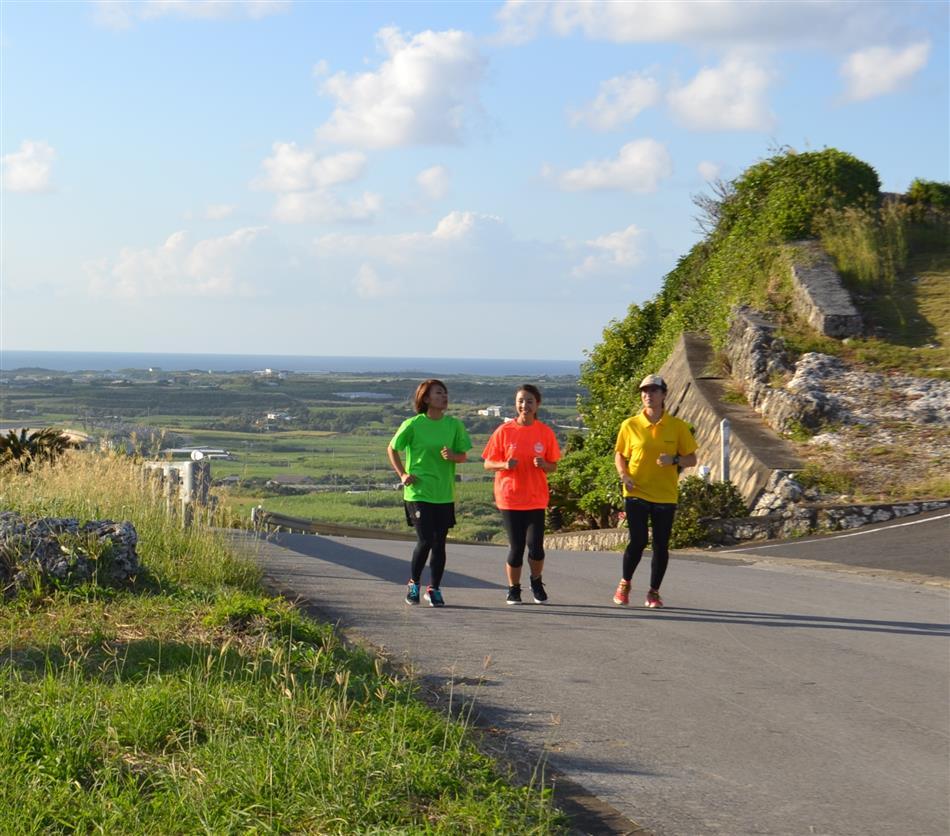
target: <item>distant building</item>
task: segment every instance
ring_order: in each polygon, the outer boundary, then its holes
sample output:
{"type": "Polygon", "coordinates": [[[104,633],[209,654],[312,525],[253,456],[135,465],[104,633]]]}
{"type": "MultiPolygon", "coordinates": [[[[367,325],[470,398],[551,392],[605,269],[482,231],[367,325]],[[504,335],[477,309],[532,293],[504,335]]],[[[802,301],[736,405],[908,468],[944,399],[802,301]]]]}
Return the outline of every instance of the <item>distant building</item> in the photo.
{"type": "Polygon", "coordinates": [[[498,405],[493,405],[477,411],[478,415],[490,417],[501,417],[502,413],[502,406],[498,405]]]}

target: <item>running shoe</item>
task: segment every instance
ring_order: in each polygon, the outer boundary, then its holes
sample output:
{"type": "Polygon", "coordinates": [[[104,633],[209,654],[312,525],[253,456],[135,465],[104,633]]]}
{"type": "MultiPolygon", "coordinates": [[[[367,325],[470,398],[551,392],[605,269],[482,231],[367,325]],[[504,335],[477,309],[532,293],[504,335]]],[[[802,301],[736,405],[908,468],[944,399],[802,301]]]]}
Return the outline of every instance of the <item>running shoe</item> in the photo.
{"type": "Polygon", "coordinates": [[[664,605],[659,593],[652,590],[649,590],[647,594],[644,604],[645,607],[652,608],[662,608],[664,605]]]}
{"type": "Polygon", "coordinates": [[[613,596],[613,602],[618,605],[625,606],[629,604],[629,600],[630,582],[625,580],[621,580],[613,596]]]}
{"type": "Polygon", "coordinates": [[[536,578],[530,578],[530,582],[534,600],[535,603],[542,604],[548,600],[548,596],[546,592],[540,576],[536,578]]]}
{"type": "Polygon", "coordinates": [[[509,605],[518,605],[522,604],[521,589],[520,585],[513,586],[509,586],[506,602],[509,605]]]}
{"type": "Polygon", "coordinates": [[[440,589],[429,586],[424,594],[424,598],[430,607],[444,607],[445,603],[440,589]]]}
{"type": "Polygon", "coordinates": [[[407,591],[405,601],[407,605],[418,605],[420,602],[420,591],[419,584],[412,581],[409,581],[407,587],[407,591]]]}

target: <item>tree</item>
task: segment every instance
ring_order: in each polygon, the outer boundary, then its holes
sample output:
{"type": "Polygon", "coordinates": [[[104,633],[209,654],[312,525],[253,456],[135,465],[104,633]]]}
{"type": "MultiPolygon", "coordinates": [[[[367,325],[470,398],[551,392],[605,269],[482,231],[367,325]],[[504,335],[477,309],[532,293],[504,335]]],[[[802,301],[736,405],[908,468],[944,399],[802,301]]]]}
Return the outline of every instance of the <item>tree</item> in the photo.
{"type": "Polygon", "coordinates": [[[6,435],[0,436],[0,467],[11,467],[20,472],[29,472],[34,464],[40,462],[53,463],[67,450],[76,446],[68,436],[52,427],[30,432],[27,428],[22,428],[18,434],[16,430],[10,430],[6,435]]]}

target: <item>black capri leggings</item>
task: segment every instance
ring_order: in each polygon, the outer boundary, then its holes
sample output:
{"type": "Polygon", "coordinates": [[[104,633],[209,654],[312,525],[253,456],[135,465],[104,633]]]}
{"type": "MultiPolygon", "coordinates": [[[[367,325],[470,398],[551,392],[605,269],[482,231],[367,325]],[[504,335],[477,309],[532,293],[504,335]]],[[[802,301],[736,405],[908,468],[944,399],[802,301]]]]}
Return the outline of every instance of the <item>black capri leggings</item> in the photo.
{"type": "Polygon", "coordinates": [[[669,544],[676,508],[675,504],[649,502],[638,498],[627,498],[625,502],[626,519],[630,535],[630,541],[624,552],[622,571],[624,580],[631,581],[633,574],[639,563],[648,541],[648,521],[652,529],[652,539],[651,588],[655,590],[659,589],[666,571],[669,559],[669,544]]]}
{"type": "Polygon", "coordinates": [[[527,546],[529,560],[543,561],[545,557],[543,545],[545,518],[545,508],[529,510],[501,510],[502,519],[509,541],[509,552],[507,558],[507,565],[514,567],[522,567],[524,552],[527,546]]]}
{"type": "Polygon", "coordinates": [[[414,527],[417,539],[412,555],[411,566],[411,581],[420,584],[422,571],[429,560],[430,580],[432,587],[439,588],[444,572],[446,561],[446,542],[448,530],[455,525],[454,503],[405,502],[406,521],[414,527]]]}

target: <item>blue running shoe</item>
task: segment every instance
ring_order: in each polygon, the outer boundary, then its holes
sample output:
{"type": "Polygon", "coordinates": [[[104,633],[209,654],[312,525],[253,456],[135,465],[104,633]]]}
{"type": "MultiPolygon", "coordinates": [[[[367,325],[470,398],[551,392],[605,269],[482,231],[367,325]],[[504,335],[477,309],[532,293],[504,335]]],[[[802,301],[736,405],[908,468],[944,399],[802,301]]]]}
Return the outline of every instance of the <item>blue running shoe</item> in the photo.
{"type": "Polygon", "coordinates": [[[418,605],[420,602],[420,591],[419,584],[409,580],[407,587],[407,591],[405,601],[407,605],[418,605]]]}
{"type": "Polygon", "coordinates": [[[440,589],[429,586],[423,598],[428,602],[430,607],[444,607],[445,603],[440,589]]]}

